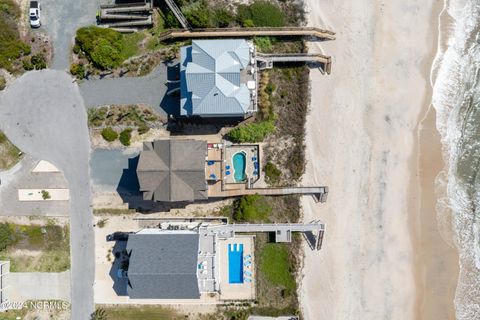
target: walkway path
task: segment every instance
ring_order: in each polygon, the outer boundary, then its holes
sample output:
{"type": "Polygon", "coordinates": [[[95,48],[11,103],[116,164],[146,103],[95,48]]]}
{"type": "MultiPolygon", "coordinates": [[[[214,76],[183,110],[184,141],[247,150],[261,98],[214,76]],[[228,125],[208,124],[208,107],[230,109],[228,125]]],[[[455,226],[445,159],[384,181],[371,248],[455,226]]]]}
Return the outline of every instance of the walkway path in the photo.
{"type": "Polygon", "coordinates": [[[94,271],[95,266],[94,247],[93,216],[91,206],[91,192],[89,174],[89,164],[90,146],[86,112],[77,86],[72,82],[72,78],[63,71],[45,70],[25,73],[9,86],[0,96],[0,130],[4,132],[13,143],[26,153],[36,158],[50,162],[63,171],[70,188],[71,267],[71,284],[72,320],[84,320],[94,310],[93,293],[94,271]]]}

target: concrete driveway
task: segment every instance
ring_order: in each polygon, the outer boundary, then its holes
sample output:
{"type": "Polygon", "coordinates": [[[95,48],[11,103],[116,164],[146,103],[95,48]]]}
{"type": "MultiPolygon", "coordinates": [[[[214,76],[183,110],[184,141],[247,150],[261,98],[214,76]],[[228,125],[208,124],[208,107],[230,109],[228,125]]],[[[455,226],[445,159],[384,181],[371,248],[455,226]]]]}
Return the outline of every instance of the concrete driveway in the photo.
{"type": "Polygon", "coordinates": [[[0,130],[4,132],[13,143],[26,153],[36,158],[46,160],[54,165],[63,172],[68,182],[70,190],[71,272],[71,283],[72,319],[78,319],[85,320],[94,309],[93,296],[94,268],[94,247],[93,216],[91,206],[91,196],[89,168],[90,145],[86,111],[77,86],[69,75],[62,71],[50,70],[40,70],[26,73],[11,84],[5,91],[0,94],[0,130]]]}
{"type": "Polygon", "coordinates": [[[69,68],[70,64],[70,52],[76,30],[81,27],[91,25],[96,23],[96,13],[99,4],[98,0],[77,0],[73,1],[57,0],[40,0],[42,8],[41,17],[42,25],[41,29],[45,29],[50,36],[53,43],[54,54],[52,68],[64,70],[69,68]]]}
{"type": "Polygon", "coordinates": [[[39,161],[26,154],[24,157],[15,167],[8,171],[0,172],[0,215],[9,216],[31,216],[35,215],[60,216],[69,216],[69,201],[18,201],[18,189],[51,189],[68,188],[68,184],[61,172],[52,172],[32,173],[32,171],[39,161]]]}
{"type": "Polygon", "coordinates": [[[30,273],[18,272],[12,272],[8,274],[8,285],[9,298],[11,301],[22,302],[28,300],[59,300],[70,301],[70,272],[68,271],[58,273],[48,273],[34,272],[30,273]]]}

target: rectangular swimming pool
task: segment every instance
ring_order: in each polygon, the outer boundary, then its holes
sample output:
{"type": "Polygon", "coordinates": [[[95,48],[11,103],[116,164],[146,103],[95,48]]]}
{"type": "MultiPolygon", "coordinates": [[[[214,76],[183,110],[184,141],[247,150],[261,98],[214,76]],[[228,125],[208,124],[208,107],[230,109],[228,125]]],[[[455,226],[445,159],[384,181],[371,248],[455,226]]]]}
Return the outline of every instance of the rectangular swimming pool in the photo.
{"type": "Polygon", "coordinates": [[[229,283],[232,284],[244,283],[243,270],[243,244],[228,244],[228,254],[229,276],[229,283]]]}

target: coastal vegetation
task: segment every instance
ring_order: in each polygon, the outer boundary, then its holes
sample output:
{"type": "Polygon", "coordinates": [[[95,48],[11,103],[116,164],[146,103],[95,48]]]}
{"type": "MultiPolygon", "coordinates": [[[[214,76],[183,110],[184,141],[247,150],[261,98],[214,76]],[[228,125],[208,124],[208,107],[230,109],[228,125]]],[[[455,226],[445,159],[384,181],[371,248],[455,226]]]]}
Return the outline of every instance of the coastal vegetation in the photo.
{"type": "Polygon", "coordinates": [[[90,317],[91,320],[129,320],[133,319],[138,320],[157,319],[161,320],[174,319],[186,319],[185,315],[179,313],[174,310],[164,306],[158,305],[139,305],[131,306],[123,305],[125,306],[118,305],[114,306],[102,305],[98,305],[96,310],[90,317]]]}
{"type": "Polygon", "coordinates": [[[111,142],[115,141],[118,137],[118,133],[113,129],[110,127],[105,127],[101,132],[102,137],[106,140],[106,141],[111,142]]]}
{"type": "Polygon", "coordinates": [[[11,143],[3,132],[0,132],[0,170],[7,170],[14,166],[21,159],[22,155],[21,151],[17,147],[11,143]]]}
{"type": "Polygon", "coordinates": [[[234,213],[234,218],[236,221],[247,222],[263,222],[267,221],[272,210],[272,208],[264,196],[258,195],[245,195],[247,196],[242,196],[236,204],[236,207],[234,213]]]}
{"type": "Polygon", "coordinates": [[[62,226],[56,225],[50,220],[45,226],[32,224],[33,225],[25,225],[6,223],[0,223],[0,260],[10,260],[10,271],[15,272],[60,272],[70,269],[69,230],[67,226],[62,226]]]}
{"type": "Polygon", "coordinates": [[[267,135],[275,131],[275,126],[273,121],[263,121],[259,122],[254,122],[240,125],[229,132],[227,137],[232,141],[238,143],[244,143],[248,142],[252,143],[259,142],[263,141],[267,135]]]}

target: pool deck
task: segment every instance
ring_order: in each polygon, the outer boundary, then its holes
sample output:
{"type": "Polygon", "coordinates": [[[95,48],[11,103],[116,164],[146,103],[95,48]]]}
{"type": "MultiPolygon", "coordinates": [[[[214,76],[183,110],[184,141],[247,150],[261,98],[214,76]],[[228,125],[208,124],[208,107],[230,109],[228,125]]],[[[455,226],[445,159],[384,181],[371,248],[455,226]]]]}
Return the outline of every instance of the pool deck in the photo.
{"type": "Polygon", "coordinates": [[[245,184],[246,181],[237,182],[234,178],[234,174],[233,157],[236,153],[241,152],[245,153],[246,157],[245,176],[249,179],[253,178],[254,180],[258,180],[258,175],[254,175],[255,171],[259,174],[261,170],[255,170],[254,164],[253,158],[256,158],[256,162],[260,161],[259,160],[259,145],[244,144],[246,145],[233,145],[225,147],[225,158],[224,156],[225,164],[225,171],[230,171],[230,175],[226,175],[224,180],[226,184],[245,184]],[[231,167],[227,170],[227,166],[231,167]]]}
{"type": "Polygon", "coordinates": [[[256,279],[255,268],[254,245],[254,236],[243,236],[237,236],[233,238],[219,240],[218,244],[219,264],[219,284],[220,300],[248,300],[255,299],[255,285],[256,279]],[[251,264],[248,268],[244,267],[244,271],[252,272],[252,282],[246,282],[244,278],[244,283],[235,283],[233,284],[229,283],[229,272],[228,249],[228,244],[243,244],[243,256],[251,255],[251,264]]]}

